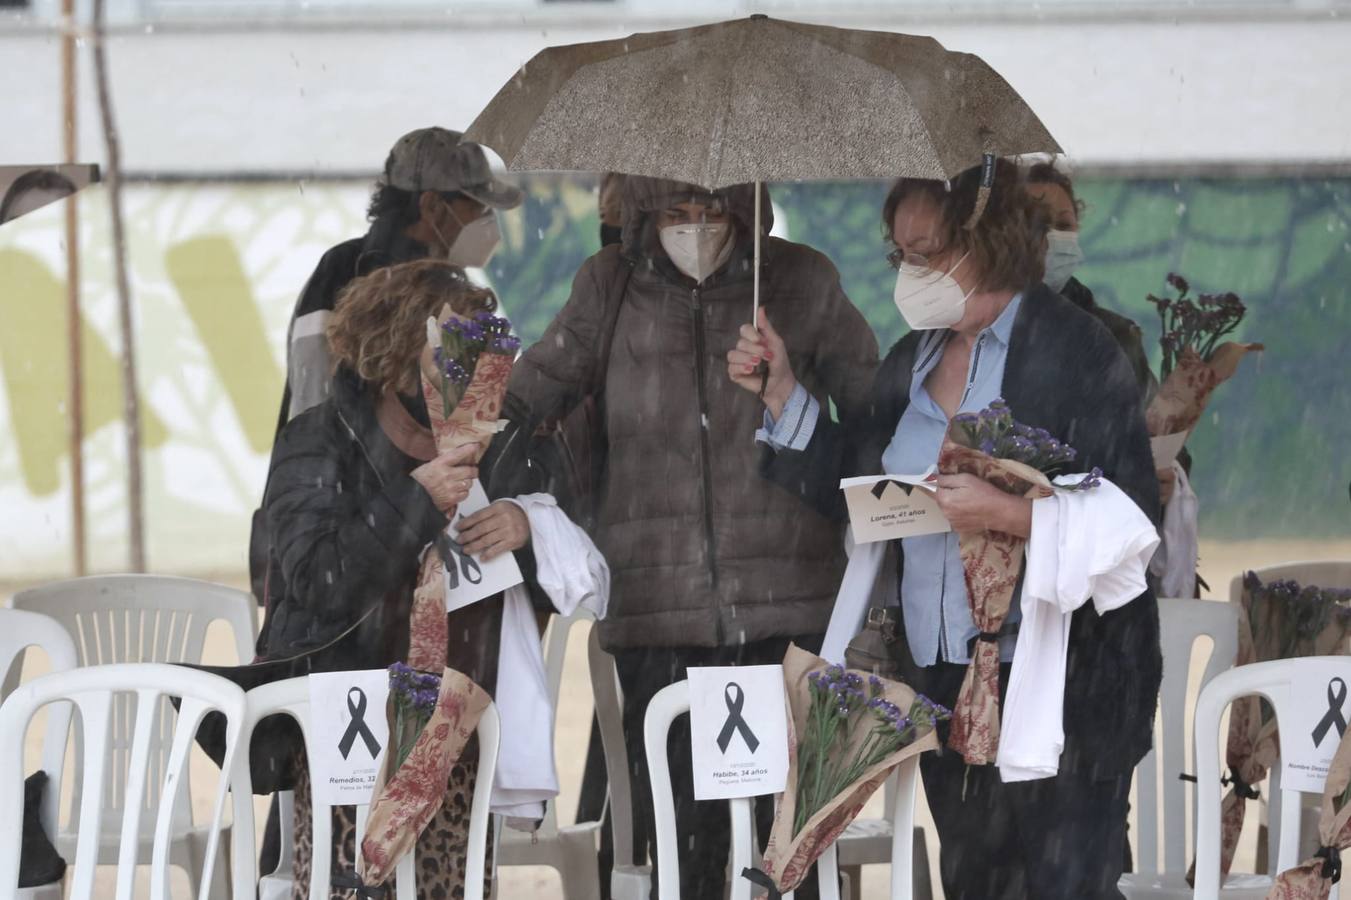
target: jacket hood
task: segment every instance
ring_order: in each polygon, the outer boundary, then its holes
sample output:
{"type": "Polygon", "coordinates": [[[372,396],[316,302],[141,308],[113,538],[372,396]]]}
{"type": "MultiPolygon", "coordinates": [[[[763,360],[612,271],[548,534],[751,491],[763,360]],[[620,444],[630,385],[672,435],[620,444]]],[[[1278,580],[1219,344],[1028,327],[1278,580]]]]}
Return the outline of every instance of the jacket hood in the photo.
{"type": "MultiPolygon", "coordinates": [[[[750,184],[733,185],[713,191],[685,182],[641,176],[625,175],[622,192],[623,216],[622,248],[625,256],[637,260],[651,257],[656,238],[655,213],[673,204],[695,200],[708,201],[716,198],[722,202],[737,225],[738,239],[749,239],[753,236],[754,220],[754,186],[750,184]]],[[[761,183],[761,238],[768,236],[773,226],[773,213],[768,187],[761,183]]]]}

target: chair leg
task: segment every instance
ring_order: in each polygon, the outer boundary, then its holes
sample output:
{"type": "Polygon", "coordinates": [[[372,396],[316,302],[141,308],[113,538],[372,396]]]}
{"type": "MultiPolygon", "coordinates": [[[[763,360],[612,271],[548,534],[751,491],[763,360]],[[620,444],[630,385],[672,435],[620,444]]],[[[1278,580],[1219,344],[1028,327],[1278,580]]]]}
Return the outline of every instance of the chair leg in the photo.
{"type": "Polygon", "coordinates": [[[933,891],[925,832],[922,827],[915,827],[914,832],[914,842],[912,854],[912,900],[933,900],[933,891]]]}
{"type": "Polygon", "coordinates": [[[861,900],[861,878],[862,866],[849,866],[841,868],[841,872],[847,877],[846,887],[847,893],[843,895],[843,900],[861,900]]]}
{"type": "Polygon", "coordinates": [[[565,900],[600,900],[600,884],[594,835],[590,832],[571,833],[564,832],[559,835],[560,839],[559,869],[565,900]]]}
{"type": "MultiPolygon", "coordinates": [[[[183,842],[187,857],[184,863],[179,863],[187,871],[190,884],[191,896],[195,898],[199,896],[209,835],[203,831],[194,831],[184,837],[183,842]]],[[[229,828],[221,830],[208,896],[212,900],[227,900],[231,897],[229,843],[229,828]]]]}

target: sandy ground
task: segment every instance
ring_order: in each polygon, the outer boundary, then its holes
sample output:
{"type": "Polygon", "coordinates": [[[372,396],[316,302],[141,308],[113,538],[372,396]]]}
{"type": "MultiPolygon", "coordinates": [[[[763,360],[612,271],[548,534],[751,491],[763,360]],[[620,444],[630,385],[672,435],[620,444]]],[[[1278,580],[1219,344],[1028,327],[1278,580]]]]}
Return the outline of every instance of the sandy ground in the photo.
{"type": "MultiPolygon", "coordinates": [[[[571,822],[575,810],[591,714],[591,703],[585,649],[588,628],[578,627],[570,637],[558,715],[555,742],[562,791],[559,801],[560,821],[571,822]]],[[[1211,598],[1227,599],[1231,579],[1246,569],[1290,561],[1316,559],[1351,558],[1351,541],[1279,541],[1202,543],[1201,574],[1212,587],[1211,598]]],[[[499,898],[563,898],[559,876],[548,868],[518,867],[499,870],[499,898]]],[[[199,822],[208,818],[216,784],[215,767],[199,754],[193,761],[192,778],[193,803],[199,822]]],[[[206,662],[231,663],[236,658],[228,630],[218,622],[208,639],[206,662]]],[[[886,896],[889,869],[883,865],[864,869],[862,897],[866,900],[879,900],[886,896]]],[[[917,818],[926,829],[932,870],[937,877],[938,841],[922,798],[917,818]]],[[[1251,822],[1239,851],[1238,867],[1251,871],[1255,838],[1251,822]]],[[[30,768],[36,767],[41,722],[39,718],[28,734],[30,768]]],[[[99,880],[98,897],[113,897],[112,870],[104,870],[99,880]]],[[[46,661],[39,656],[25,663],[24,678],[34,677],[46,670],[46,661]]],[[[186,880],[176,871],[174,896],[189,896],[186,880]]],[[[864,815],[881,815],[880,794],[865,809],[864,815]]],[[[238,572],[215,576],[220,581],[243,583],[238,572]]],[[[0,585],[0,595],[7,596],[22,585],[0,585]]],[[[1204,663],[1204,657],[1192,661],[1193,672],[1204,663]]],[[[935,897],[942,897],[941,887],[935,883],[935,897]]],[[[145,896],[144,877],[138,894],[145,896]]]]}

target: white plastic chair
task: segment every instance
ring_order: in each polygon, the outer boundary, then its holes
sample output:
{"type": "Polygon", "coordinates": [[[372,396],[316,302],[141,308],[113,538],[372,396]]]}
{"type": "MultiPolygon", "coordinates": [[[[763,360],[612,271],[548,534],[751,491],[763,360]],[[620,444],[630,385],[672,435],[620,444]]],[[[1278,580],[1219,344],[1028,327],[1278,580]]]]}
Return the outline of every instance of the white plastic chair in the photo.
{"type": "MultiPolygon", "coordinates": [[[[1234,876],[1226,880],[1223,893],[1220,888],[1220,824],[1222,755],[1219,747],[1221,715],[1232,701],[1243,696],[1261,695],[1273,706],[1278,724],[1288,712],[1290,687],[1300,669],[1315,664],[1333,663],[1345,667],[1347,679],[1351,679],[1351,657],[1339,656],[1270,661],[1237,667],[1220,674],[1202,689],[1198,700],[1195,722],[1195,737],[1198,761],[1196,856],[1194,897],[1198,900],[1217,900],[1221,897],[1263,898],[1271,887],[1271,876],[1248,876],[1242,889],[1232,885],[1234,876]]],[[[1297,865],[1300,860],[1301,793],[1276,787],[1273,780],[1271,794],[1280,796],[1279,812],[1280,826],[1275,872],[1280,872],[1297,865]]]]}
{"type": "MultiPolygon", "coordinates": [[[[657,693],[649,705],[644,719],[644,740],[652,792],[657,843],[658,899],[681,898],[674,804],[666,749],[669,730],[676,717],[689,712],[688,682],[680,681],[668,686],[657,693]]],[[[897,770],[897,799],[893,820],[891,899],[912,900],[912,879],[914,808],[918,779],[918,756],[907,759],[897,770]]],[[[731,821],[731,900],[750,900],[752,884],[739,875],[743,868],[752,865],[756,855],[753,841],[752,802],[748,797],[729,801],[731,821]]],[[[819,893],[823,900],[840,900],[836,845],[832,845],[818,860],[819,893]]],[[[784,894],[785,900],[792,898],[793,891],[784,894]]]]}
{"type": "MultiPolygon", "coordinates": [[[[1272,565],[1251,570],[1264,583],[1280,580],[1293,580],[1304,586],[1312,585],[1328,588],[1351,588],[1351,560],[1325,560],[1321,561],[1297,561],[1272,565]]],[[[1268,871],[1275,871],[1280,822],[1270,820],[1267,798],[1277,793],[1279,782],[1279,771],[1272,774],[1269,789],[1258,800],[1260,828],[1265,832],[1268,853],[1267,864],[1268,871]]],[[[1301,824],[1308,852],[1316,851],[1317,825],[1321,812],[1321,797],[1313,794],[1303,796],[1301,824]]],[[[1230,585],[1230,601],[1237,604],[1242,598],[1243,574],[1232,578],[1230,585]]]]}
{"type": "MultiPolygon", "coordinates": [[[[559,828],[555,802],[548,802],[544,821],[533,834],[506,828],[501,828],[496,858],[498,867],[534,865],[548,866],[558,871],[566,900],[597,900],[600,894],[597,845],[601,822],[585,822],[559,828]]],[[[557,710],[569,634],[576,622],[593,619],[590,615],[579,614],[569,617],[554,616],[547,630],[544,655],[550,703],[557,710]]]]}
{"type": "MultiPolygon", "coordinates": [[[[70,671],[78,666],[75,648],[68,634],[58,621],[37,613],[0,608],[0,672],[19,666],[28,647],[38,647],[47,655],[52,673],[70,671]]],[[[40,814],[41,823],[48,837],[54,836],[60,823],[60,774],[63,767],[71,714],[68,703],[54,703],[47,711],[47,726],[41,751],[41,767],[52,780],[47,785],[40,814]]],[[[17,896],[26,900],[60,899],[63,893],[60,881],[19,890],[17,896]]],[[[13,691],[7,691],[3,700],[13,691]]]]}
{"type": "Polygon", "coordinates": [[[1193,891],[1184,878],[1189,864],[1185,801],[1189,792],[1178,776],[1193,771],[1194,754],[1187,754],[1185,728],[1192,712],[1187,703],[1188,680],[1198,638],[1209,638],[1213,645],[1203,672],[1200,688],[1233,665],[1237,651],[1237,609],[1233,604],[1208,600],[1182,599],[1159,599],[1163,668],[1158,720],[1158,740],[1136,768],[1136,833],[1135,872],[1123,875],[1118,887],[1127,898],[1189,898],[1193,891]],[[1163,842],[1163,857],[1159,856],[1160,828],[1163,842]]]}
{"type": "Polygon", "coordinates": [[[613,657],[600,648],[598,630],[593,628],[588,641],[588,659],[596,715],[598,720],[608,779],[608,808],[612,835],[613,861],[611,880],[611,900],[647,900],[650,895],[651,867],[637,862],[633,859],[633,813],[631,769],[624,737],[621,690],[613,657]]]}
{"type": "MultiPolygon", "coordinates": [[[[17,593],[12,600],[13,608],[46,614],[62,623],[72,638],[82,666],[141,662],[200,663],[208,628],[215,620],[225,620],[232,628],[239,662],[252,661],[257,628],[256,604],[249,593],[222,585],[179,577],[135,574],[86,577],[47,584],[17,593]]],[[[175,815],[170,863],[187,869],[194,892],[202,877],[201,852],[210,831],[193,825],[190,791],[183,791],[175,815]]],[[[124,797],[123,783],[116,770],[104,783],[102,799],[101,864],[116,864],[124,797]]],[[[113,700],[117,711],[105,750],[110,759],[127,749],[132,738],[127,710],[131,697],[124,695],[113,700]]],[[[223,857],[215,867],[214,896],[228,895],[228,864],[223,857]]],[[[68,828],[53,837],[60,852],[68,857],[79,823],[73,819],[68,828]]],[[[162,733],[152,735],[149,753],[163,765],[170,748],[162,733]]],[[[152,814],[157,807],[159,785],[153,782],[144,802],[143,813],[152,814]]],[[[154,837],[148,815],[142,815],[142,852],[149,849],[154,837]]],[[[78,779],[74,787],[74,808],[81,811],[82,784],[78,779]]],[[[76,759],[83,758],[82,731],[76,730],[76,759]]]]}
{"type": "MultiPolygon", "coordinates": [[[[481,900],[484,896],[486,852],[489,828],[489,801],[497,763],[500,734],[499,720],[495,705],[490,704],[481,717],[477,726],[478,748],[478,770],[471,804],[464,891],[465,900],[481,900]]],[[[310,739],[310,691],[307,677],[298,677],[258,687],[248,692],[246,723],[242,739],[247,747],[253,730],[262,719],[272,714],[288,714],[296,720],[307,743],[310,739]]],[[[332,806],[316,804],[312,811],[312,869],[310,883],[310,900],[329,900],[332,869],[332,806]]],[[[414,855],[411,851],[398,862],[394,878],[395,900],[411,900],[416,897],[414,855]]],[[[360,804],[357,808],[356,843],[359,855],[369,807],[360,804]]],[[[253,835],[253,813],[250,805],[245,823],[241,812],[236,814],[236,829],[246,828],[248,834],[253,835]]],[[[290,879],[275,873],[264,880],[272,884],[271,890],[290,879]]],[[[248,854],[249,885],[255,868],[252,854],[248,854]]],[[[237,873],[243,868],[237,859],[235,869],[237,873]]]]}
{"type": "MultiPolygon", "coordinates": [[[[894,863],[898,858],[895,825],[897,817],[907,815],[913,820],[914,796],[909,801],[909,808],[898,802],[899,784],[906,776],[904,764],[884,783],[884,812],[881,818],[856,818],[837,839],[838,864],[850,884],[849,899],[856,900],[861,897],[861,870],[864,865],[894,863]]],[[[916,900],[932,900],[932,888],[925,834],[922,827],[912,826],[912,839],[904,869],[912,873],[911,895],[916,900]]]]}
{"type": "MultiPolygon", "coordinates": [[[[114,771],[126,767],[125,794],[134,799],[122,806],[114,855],[117,900],[130,900],[135,887],[137,862],[145,862],[142,836],[148,829],[152,836],[150,851],[150,897],[155,900],[169,899],[172,825],[189,777],[189,759],[195,733],[207,712],[222,712],[227,720],[224,768],[232,777],[221,776],[200,862],[203,875],[193,893],[202,900],[208,897],[219,848],[226,792],[242,773],[236,755],[245,709],[245,695],[235,684],[217,676],[165,665],[125,664],[82,668],[41,677],[17,688],[0,709],[0,809],[22,808],[24,740],[33,715],[43,706],[68,700],[77,708],[84,732],[95,745],[110,740],[114,720],[125,713],[134,723],[132,740],[127,752],[112,762],[114,771]],[[170,748],[162,758],[152,753],[157,731],[167,731],[170,748]],[[169,697],[181,698],[180,710],[165,717],[161,710],[169,697]],[[153,794],[158,799],[147,823],[141,797],[153,794]],[[129,697],[132,703],[114,702],[129,697]]],[[[95,752],[82,758],[83,782],[91,788],[82,795],[79,830],[68,875],[72,898],[93,897],[95,870],[106,854],[99,808],[109,774],[109,756],[95,752]]],[[[15,895],[20,855],[20,830],[12,827],[0,845],[0,896],[15,895]]],[[[234,791],[235,816],[252,804],[246,788],[234,791]]],[[[52,792],[59,794],[62,770],[58,765],[50,774],[52,792]]],[[[247,882],[237,898],[252,897],[252,884],[247,882]]],[[[251,848],[234,856],[251,857],[251,848]]]]}

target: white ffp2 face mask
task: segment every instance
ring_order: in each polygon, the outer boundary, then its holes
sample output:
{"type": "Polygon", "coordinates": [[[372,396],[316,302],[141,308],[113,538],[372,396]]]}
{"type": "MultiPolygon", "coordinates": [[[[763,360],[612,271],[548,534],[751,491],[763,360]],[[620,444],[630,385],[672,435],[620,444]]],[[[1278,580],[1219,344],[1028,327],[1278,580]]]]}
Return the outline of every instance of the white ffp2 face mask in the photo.
{"type": "Polygon", "coordinates": [[[662,246],[676,268],[700,284],[725,264],[731,253],[732,247],[729,224],[724,223],[692,223],[667,226],[660,229],[659,238],[662,246]]]}
{"type": "Polygon", "coordinates": [[[461,229],[446,253],[446,260],[452,264],[464,268],[481,268],[489,262],[500,242],[500,230],[495,209],[466,224],[461,222],[461,229]]]}
{"type": "Polygon", "coordinates": [[[930,330],[950,327],[961,319],[970,291],[964,293],[952,274],[967,258],[969,251],[945,274],[931,269],[902,263],[898,270],[894,301],[903,318],[912,330],[930,330]]]}
{"type": "Polygon", "coordinates": [[[1047,233],[1047,250],[1045,265],[1044,283],[1054,291],[1061,292],[1085,257],[1079,245],[1077,231],[1051,230],[1047,233]]]}

